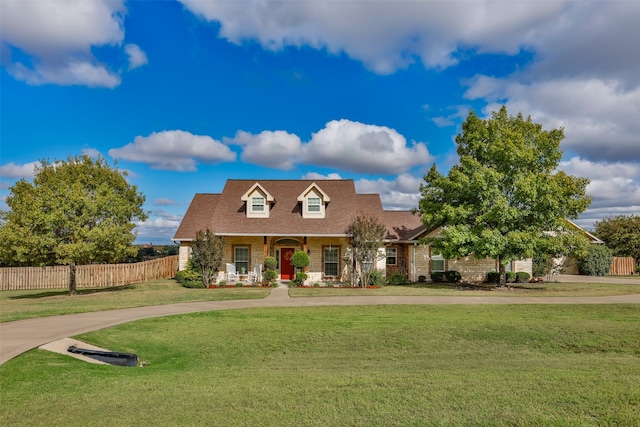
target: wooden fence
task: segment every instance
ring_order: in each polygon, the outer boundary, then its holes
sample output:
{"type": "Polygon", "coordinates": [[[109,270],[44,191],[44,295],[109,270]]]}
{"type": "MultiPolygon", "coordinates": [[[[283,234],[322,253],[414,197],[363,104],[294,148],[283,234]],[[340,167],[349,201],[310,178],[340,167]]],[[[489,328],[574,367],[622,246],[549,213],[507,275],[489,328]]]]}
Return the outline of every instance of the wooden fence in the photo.
{"type": "Polygon", "coordinates": [[[612,275],[630,275],[635,274],[635,263],[633,257],[614,257],[613,259],[611,268],[609,274],[612,275]]]}
{"type": "MultiPolygon", "coordinates": [[[[88,288],[98,288],[119,286],[143,282],[150,280],[166,278],[173,278],[178,270],[178,256],[175,255],[137,263],[123,264],[97,264],[76,266],[76,277],[77,289],[88,288]]],[[[12,267],[0,268],[0,290],[27,290],[50,289],[62,289],[69,288],[70,266],[53,266],[51,267],[12,267]]]]}

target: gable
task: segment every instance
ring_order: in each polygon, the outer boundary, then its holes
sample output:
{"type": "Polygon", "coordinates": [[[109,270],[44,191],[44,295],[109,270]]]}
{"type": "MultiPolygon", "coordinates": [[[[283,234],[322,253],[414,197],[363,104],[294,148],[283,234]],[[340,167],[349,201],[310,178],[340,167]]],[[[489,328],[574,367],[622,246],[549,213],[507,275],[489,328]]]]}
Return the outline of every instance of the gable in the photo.
{"type": "Polygon", "coordinates": [[[301,204],[301,210],[303,218],[325,218],[326,205],[331,201],[330,197],[314,182],[300,194],[297,199],[301,204]]]}
{"type": "Polygon", "coordinates": [[[268,218],[270,213],[271,206],[275,199],[263,186],[257,182],[239,198],[245,202],[245,210],[247,218],[268,218]]]}

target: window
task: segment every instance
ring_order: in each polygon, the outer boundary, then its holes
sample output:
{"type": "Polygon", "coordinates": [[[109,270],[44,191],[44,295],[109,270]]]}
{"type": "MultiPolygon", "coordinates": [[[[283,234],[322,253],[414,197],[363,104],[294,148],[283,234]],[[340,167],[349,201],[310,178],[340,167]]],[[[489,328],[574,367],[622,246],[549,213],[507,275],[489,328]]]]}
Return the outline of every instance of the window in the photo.
{"type": "Polygon", "coordinates": [[[252,197],[251,200],[251,208],[253,212],[264,212],[265,208],[265,199],[262,197],[252,197]]]}
{"type": "Polygon", "coordinates": [[[445,261],[443,256],[439,253],[433,253],[431,259],[431,271],[434,272],[441,272],[445,271],[445,261]]]}
{"type": "Polygon", "coordinates": [[[396,265],[397,263],[397,248],[386,248],[386,264],[389,265],[396,265]]]}
{"type": "Polygon", "coordinates": [[[334,247],[324,247],[324,276],[338,276],[339,249],[340,248],[334,247]]]}
{"type": "Polygon", "coordinates": [[[237,273],[242,273],[244,267],[244,272],[249,272],[249,248],[245,246],[236,246],[234,249],[234,261],[237,273]]]}
{"type": "Polygon", "coordinates": [[[309,197],[308,200],[308,211],[311,212],[320,212],[320,198],[316,197],[309,197]]]}

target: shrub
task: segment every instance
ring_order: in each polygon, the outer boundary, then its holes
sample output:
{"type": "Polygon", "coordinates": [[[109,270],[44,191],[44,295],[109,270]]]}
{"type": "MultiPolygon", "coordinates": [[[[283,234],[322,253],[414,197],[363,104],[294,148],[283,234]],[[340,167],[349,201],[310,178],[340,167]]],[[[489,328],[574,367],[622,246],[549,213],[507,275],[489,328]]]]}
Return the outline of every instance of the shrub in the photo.
{"type": "Polygon", "coordinates": [[[427,276],[422,275],[418,276],[418,282],[421,283],[425,283],[426,281],[426,277],[427,276]]]}
{"type": "Polygon", "coordinates": [[[186,270],[182,270],[176,273],[176,279],[182,286],[190,288],[198,288],[191,282],[196,282],[200,283],[201,287],[205,287],[201,280],[201,276],[198,272],[193,270],[188,269],[186,270]]]}
{"type": "Polygon", "coordinates": [[[278,273],[275,270],[269,269],[262,274],[263,279],[270,283],[274,282],[278,277],[278,273]]]}
{"type": "Polygon", "coordinates": [[[516,280],[516,273],[514,272],[509,271],[505,273],[506,275],[506,282],[509,283],[514,283],[516,280]]]}
{"type": "Polygon", "coordinates": [[[551,257],[539,254],[533,257],[532,264],[532,271],[534,276],[537,277],[545,276],[549,273],[551,264],[552,264],[553,260],[551,257]]]}
{"type": "Polygon", "coordinates": [[[226,281],[222,281],[219,283],[219,287],[220,286],[222,287],[227,285],[227,282],[226,281]]]}
{"type": "Polygon", "coordinates": [[[237,287],[242,287],[245,285],[241,282],[238,282],[234,285],[237,287]]]}
{"type": "Polygon", "coordinates": [[[196,289],[201,288],[205,288],[204,284],[203,284],[202,280],[198,280],[196,281],[186,281],[183,283],[182,284],[183,287],[188,288],[194,288],[196,289]]]}
{"type": "Polygon", "coordinates": [[[446,271],[444,274],[446,278],[447,281],[451,283],[456,283],[460,281],[461,279],[461,275],[458,271],[452,270],[450,271],[446,271]]]}
{"type": "Polygon", "coordinates": [[[612,253],[610,249],[603,245],[598,245],[594,244],[589,247],[587,256],[578,260],[578,268],[581,274],[593,276],[603,276],[609,273],[612,263],[612,253]]]}
{"type": "Polygon", "coordinates": [[[265,269],[270,270],[275,270],[275,269],[277,265],[277,261],[275,257],[266,257],[264,260],[264,265],[265,269]]]}
{"type": "Polygon", "coordinates": [[[487,282],[490,283],[499,283],[499,272],[492,271],[487,274],[487,282]]]}
{"type": "Polygon", "coordinates": [[[431,275],[431,280],[435,283],[443,283],[447,281],[447,280],[446,276],[444,272],[432,272],[431,275]]]}
{"type": "Polygon", "coordinates": [[[531,277],[529,273],[525,272],[517,272],[516,275],[516,282],[519,283],[528,283],[531,277]]]}
{"type": "Polygon", "coordinates": [[[297,268],[303,268],[308,266],[310,262],[309,256],[303,251],[297,251],[292,255],[291,260],[291,264],[297,268]]]}
{"type": "Polygon", "coordinates": [[[306,273],[301,272],[297,272],[295,277],[294,282],[296,286],[302,286],[304,282],[307,278],[308,277],[306,273]]]}
{"type": "Polygon", "coordinates": [[[386,279],[383,275],[381,271],[374,269],[369,274],[369,285],[376,286],[384,286],[386,279]]]}
{"type": "Polygon", "coordinates": [[[402,273],[396,272],[391,275],[388,279],[388,283],[393,286],[404,285],[406,284],[406,278],[402,273]]]}

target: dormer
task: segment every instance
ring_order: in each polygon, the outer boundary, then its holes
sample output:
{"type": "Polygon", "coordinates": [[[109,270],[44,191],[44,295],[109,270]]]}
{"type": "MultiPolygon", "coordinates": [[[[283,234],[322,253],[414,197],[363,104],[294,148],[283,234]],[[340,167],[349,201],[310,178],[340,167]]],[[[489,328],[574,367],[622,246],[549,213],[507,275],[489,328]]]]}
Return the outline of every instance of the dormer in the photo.
{"type": "Polygon", "coordinates": [[[245,202],[246,206],[246,216],[249,218],[268,218],[269,216],[271,206],[275,201],[274,197],[257,182],[249,189],[249,190],[242,195],[241,200],[245,202]]]}
{"type": "Polygon", "coordinates": [[[314,182],[302,193],[298,196],[297,200],[302,203],[302,214],[303,218],[325,218],[326,205],[330,202],[330,197],[314,182]]]}

